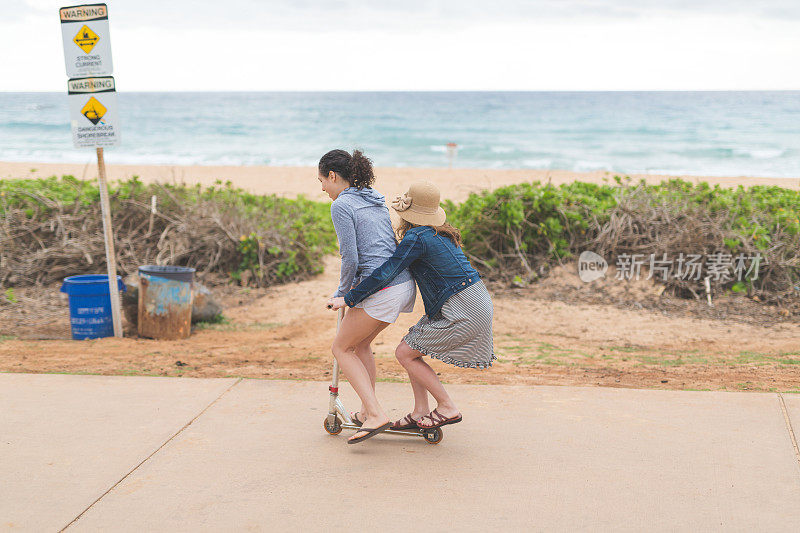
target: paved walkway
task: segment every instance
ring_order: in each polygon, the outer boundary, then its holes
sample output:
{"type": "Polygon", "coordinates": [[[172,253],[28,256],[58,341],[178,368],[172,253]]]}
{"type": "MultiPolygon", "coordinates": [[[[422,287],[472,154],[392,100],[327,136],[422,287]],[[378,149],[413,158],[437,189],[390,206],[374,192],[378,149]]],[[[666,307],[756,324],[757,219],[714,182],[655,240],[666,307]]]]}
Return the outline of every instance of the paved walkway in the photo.
{"type": "MultiPolygon", "coordinates": [[[[445,439],[436,447],[416,438],[383,435],[356,446],[345,445],[346,435],[328,436],[321,426],[327,407],[327,384],[255,380],[0,374],[0,531],[221,531],[290,529],[309,531],[368,530],[500,530],[800,531],[800,460],[789,427],[800,428],[800,396],[751,393],[693,392],[561,387],[450,386],[465,415],[465,422],[445,429],[445,439]]],[[[398,418],[407,411],[410,392],[408,384],[379,383],[379,396],[398,418]]],[[[344,404],[355,409],[354,394],[344,385],[344,404]]]]}

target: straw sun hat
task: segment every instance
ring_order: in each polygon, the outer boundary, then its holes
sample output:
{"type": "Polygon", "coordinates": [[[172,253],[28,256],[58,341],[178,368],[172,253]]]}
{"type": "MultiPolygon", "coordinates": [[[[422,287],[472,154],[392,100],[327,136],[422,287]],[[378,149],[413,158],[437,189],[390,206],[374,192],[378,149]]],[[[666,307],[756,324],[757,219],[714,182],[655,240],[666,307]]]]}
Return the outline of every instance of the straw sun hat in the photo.
{"type": "Polygon", "coordinates": [[[391,206],[401,218],[413,224],[433,226],[441,226],[446,221],[446,212],[439,206],[440,200],[440,191],[434,184],[428,181],[416,181],[410,185],[408,190],[403,196],[399,196],[392,202],[391,206]]]}

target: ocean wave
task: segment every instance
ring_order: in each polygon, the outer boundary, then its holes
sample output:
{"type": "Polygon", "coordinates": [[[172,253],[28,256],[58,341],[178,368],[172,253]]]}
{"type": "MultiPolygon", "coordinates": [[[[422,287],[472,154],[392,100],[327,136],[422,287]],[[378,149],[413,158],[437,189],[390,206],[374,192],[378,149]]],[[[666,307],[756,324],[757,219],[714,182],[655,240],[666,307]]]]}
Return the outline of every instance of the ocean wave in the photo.
{"type": "Polygon", "coordinates": [[[763,149],[738,149],[734,150],[734,154],[754,159],[770,159],[779,158],[783,156],[787,153],[787,149],[773,149],[765,148],[763,149]]]}
{"type": "Polygon", "coordinates": [[[553,163],[553,159],[525,159],[521,161],[522,167],[527,168],[535,168],[533,169],[541,168],[550,169],[553,163]]]}
{"type": "Polygon", "coordinates": [[[493,153],[501,154],[510,153],[514,152],[515,149],[513,147],[501,146],[491,146],[489,150],[493,153]]]}
{"type": "Polygon", "coordinates": [[[586,161],[580,160],[571,165],[573,166],[572,170],[577,171],[585,172],[592,171],[597,171],[601,170],[606,171],[610,171],[614,168],[609,164],[604,162],[592,161],[586,161]]]}
{"type": "Polygon", "coordinates": [[[676,155],[693,158],[695,157],[704,158],[729,159],[758,159],[760,160],[780,158],[787,154],[787,150],[778,148],[754,148],[732,147],[709,147],[707,148],[690,149],[683,151],[672,152],[676,155]]]}
{"type": "Polygon", "coordinates": [[[707,147],[705,148],[695,148],[670,152],[674,155],[691,158],[701,158],[724,159],[734,158],[735,154],[733,148],[721,147],[707,147]]]}
{"type": "Polygon", "coordinates": [[[53,104],[32,103],[25,105],[25,109],[28,110],[36,111],[56,108],[57,106],[53,104]]]}
{"type": "Polygon", "coordinates": [[[0,123],[0,129],[25,130],[69,130],[70,126],[68,122],[64,122],[50,123],[39,121],[34,122],[30,121],[11,121],[0,123]]]}

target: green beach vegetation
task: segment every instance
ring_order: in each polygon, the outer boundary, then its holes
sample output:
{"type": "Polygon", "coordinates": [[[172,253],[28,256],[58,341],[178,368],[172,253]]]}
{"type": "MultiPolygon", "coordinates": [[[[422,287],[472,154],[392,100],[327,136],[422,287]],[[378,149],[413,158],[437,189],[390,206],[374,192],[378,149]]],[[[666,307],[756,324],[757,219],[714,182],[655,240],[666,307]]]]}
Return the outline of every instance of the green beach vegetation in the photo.
{"type": "MultiPolygon", "coordinates": [[[[577,182],[561,185],[525,183],[473,194],[463,203],[446,202],[444,206],[452,223],[462,229],[464,249],[485,277],[506,282],[529,283],[546,274],[551,266],[576,258],[583,251],[592,251],[602,256],[612,265],[616,257],[637,255],[641,258],[676,258],[683,254],[697,254],[705,259],[713,255],[734,261],[737,256],[760,258],[758,268],[740,277],[713,279],[714,288],[742,292],[771,301],[800,297],[800,191],[774,186],[763,186],[728,188],[672,179],[653,185],[616,177],[614,183],[600,184],[577,182]]],[[[698,295],[704,281],[676,277],[676,265],[672,265],[663,282],[681,296],[698,295]]]]}
{"type": "MultiPolygon", "coordinates": [[[[614,258],[626,255],[670,257],[687,254],[759,257],[758,276],[714,280],[715,289],[744,292],[770,302],[797,297],[800,290],[800,191],[773,186],[727,188],[673,179],[654,185],[618,178],[603,184],[577,182],[556,186],[535,181],[472,194],[463,203],[444,202],[450,221],[462,230],[464,249],[484,277],[502,283],[528,284],[545,275],[552,266],[576,259],[583,250],[593,251],[614,264],[614,258]]],[[[143,183],[136,178],[112,184],[110,194],[120,272],[133,273],[139,265],[153,263],[192,266],[200,272],[219,274],[244,285],[263,286],[303,279],[322,271],[324,255],[336,252],[336,237],[331,223],[328,203],[252,194],[221,180],[211,187],[143,183]],[[156,213],[151,211],[151,197],[156,196],[156,213]]],[[[55,282],[68,275],[103,269],[105,261],[97,183],[68,177],[39,179],[0,180],[0,287],[55,282]]],[[[698,295],[704,281],[680,279],[671,271],[664,283],[680,296],[698,295]]]]}
{"type": "MultiPolygon", "coordinates": [[[[199,272],[222,274],[246,285],[261,286],[304,279],[323,270],[322,257],[336,251],[336,237],[331,223],[328,205],[300,198],[292,199],[252,194],[221,181],[210,187],[164,184],[145,184],[135,178],[111,184],[109,190],[119,272],[123,275],[135,272],[141,264],[165,264],[195,267],[199,272]]],[[[99,190],[96,182],[65,176],[39,179],[0,180],[0,286],[26,285],[59,281],[65,276],[104,270],[105,264],[99,190]]]]}

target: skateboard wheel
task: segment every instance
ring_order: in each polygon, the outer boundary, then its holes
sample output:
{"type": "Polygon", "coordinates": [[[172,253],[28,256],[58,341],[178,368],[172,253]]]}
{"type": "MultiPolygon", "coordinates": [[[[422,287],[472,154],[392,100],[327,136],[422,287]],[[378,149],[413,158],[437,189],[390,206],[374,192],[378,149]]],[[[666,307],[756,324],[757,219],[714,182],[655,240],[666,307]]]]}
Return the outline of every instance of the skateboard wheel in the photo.
{"type": "Polygon", "coordinates": [[[342,430],[342,426],[340,421],[338,417],[335,418],[333,424],[331,425],[326,417],[323,422],[324,429],[331,435],[338,435],[342,430]]]}
{"type": "Polygon", "coordinates": [[[426,441],[430,444],[438,444],[443,438],[443,431],[439,428],[435,428],[430,430],[423,430],[423,436],[426,441]]]}

